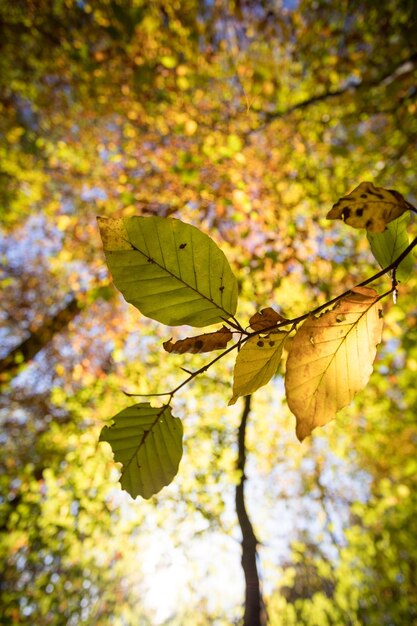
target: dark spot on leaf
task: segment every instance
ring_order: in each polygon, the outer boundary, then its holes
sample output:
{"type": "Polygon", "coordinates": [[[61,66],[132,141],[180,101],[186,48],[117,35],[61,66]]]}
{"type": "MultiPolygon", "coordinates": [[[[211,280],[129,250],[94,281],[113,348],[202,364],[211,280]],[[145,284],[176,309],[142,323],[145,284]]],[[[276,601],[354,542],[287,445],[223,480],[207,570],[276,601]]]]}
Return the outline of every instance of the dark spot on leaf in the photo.
{"type": "Polygon", "coordinates": [[[184,249],[185,248],[187,244],[185,243],[181,243],[183,244],[180,244],[179,248],[182,249],[184,249]]]}
{"type": "Polygon", "coordinates": [[[264,346],[264,342],[260,340],[257,342],[257,346],[262,347],[264,346]]]}
{"type": "Polygon", "coordinates": [[[269,340],[269,346],[273,347],[275,344],[275,342],[271,340],[270,342],[269,340]]]}
{"type": "Polygon", "coordinates": [[[380,192],[375,191],[372,189],[368,189],[368,193],[382,200],[384,199],[384,198],[383,194],[379,193],[380,192]]]}
{"type": "Polygon", "coordinates": [[[364,207],[363,207],[356,209],[356,216],[358,217],[362,217],[362,216],[364,212],[364,207]]]}
{"type": "Polygon", "coordinates": [[[219,289],[220,292],[223,292],[225,288],[224,286],[221,286],[219,289]]]}
{"type": "Polygon", "coordinates": [[[380,319],[383,318],[383,313],[382,309],[379,309],[378,312],[378,316],[380,319]]]}
{"type": "Polygon", "coordinates": [[[345,221],[349,218],[351,213],[350,209],[346,208],[342,211],[341,215],[343,220],[345,221]]]}
{"type": "Polygon", "coordinates": [[[362,193],[360,197],[366,199],[367,198],[367,194],[366,193],[362,193]]]}
{"type": "Polygon", "coordinates": [[[407,206],[411,206],[403,197],[400,193],[395,190],[389,189],[390,190],[386,190],[391,193],[400,204],[406,203],[404,204],[407,206]]]}
{"type": "Polygon", "coordinates": [[[203,341],[201,340],[197,340],[195,343],[195,348],[199,350],[200,349],[203,347],[203,341]]]}
{"type": "Polygon", "coordinates": [[[371,227],[373,222],[372,223],[372,219],[368,219],[365,225],[365,226],[367,229],[371,227]]]}
{"type": "Polygon", "coordinates": [[[154,263],[154,260],[150,257],[148,257],[147,260],[148,263],[154,263]]]}

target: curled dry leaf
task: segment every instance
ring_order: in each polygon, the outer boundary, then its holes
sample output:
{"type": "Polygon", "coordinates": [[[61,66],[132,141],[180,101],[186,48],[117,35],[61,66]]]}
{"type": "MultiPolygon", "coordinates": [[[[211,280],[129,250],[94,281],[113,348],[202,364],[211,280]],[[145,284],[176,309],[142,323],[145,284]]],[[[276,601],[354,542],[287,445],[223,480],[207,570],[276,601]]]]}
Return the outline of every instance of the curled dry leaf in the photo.
{"type": "Polygon", "coordinates": [[[171,339],[163,343],[163,347],[167,352],[179,354],[188,353],[198,353],[209,352],[225,348],[227,344],[232,338],[232,333],[229,328],[224,326],[216,332],[202,334],[194,337],[190,337],[177,341],[173,343],[171,339]]]}
{"type": "Polygon", "coordinates": [[[249,323],[251,328],[255,331],[259,331],[264,330],[270,328],[276,324],[282,322],[286,321],[286,318],[277,313],[273,308],[267,307],[256,313],[250,318],[249,323]]]}
{"type": "Polygon", "coordinates": [[[335,204],[327,215],[327,219],[342,219],[346,224],[359,229],[364,228],[371,232],[378,233],[382,233],[388,224],[399,217],[406,211],[415,208],[409,203],[408,203],[400,193],[394,190],[388,190],[381,187],[377,187],[370,182],[363,182],[350,193],[342,198],[335,204]]]}

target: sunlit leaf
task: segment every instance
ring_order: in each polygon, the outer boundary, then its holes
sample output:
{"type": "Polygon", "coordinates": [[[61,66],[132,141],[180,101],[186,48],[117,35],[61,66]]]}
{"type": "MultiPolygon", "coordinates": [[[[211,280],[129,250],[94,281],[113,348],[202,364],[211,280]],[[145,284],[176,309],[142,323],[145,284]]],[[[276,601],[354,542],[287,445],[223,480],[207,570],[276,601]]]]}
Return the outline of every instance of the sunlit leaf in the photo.
{"type": "MultiPolygon", "coordinates": [[[[389,266],[392,262],[396,260],[409,244],[409,239],[407,230],[407,226],[409,219],[409,214],[404,215],[388,224],[384,232],[378,233],[368,232],[367,235],[372,251],[376,259],[382,268],[389,266]]],[[[409,277],[414,265],[414,258],[410,253],[399,265],[396,271],[396,276],[400,281],[404,281],[409,277]]]]}
{"type": "Polygon", "coordinates": [[[400,193],[394,190],[388,190],[381,187],[377,187],[370,182],[363,182],[350,193],[339,200],[332,208],[327,215],[327,219],[342,219],[346,224],[359,229],[364,228],[371,232],[382,233],[385,229],[387,224],[401,216],[404,212],[413,208],[411,204],[406,201],[400,193]]]}
{"type": "Polygon", "coordinates": [[[115,284],[127,301],[133,304],[146,316],[168,325],[188,324],[197,328],[220,322],[233,316],[237,305],[237,281],[224,254],[211,238],[194,227],[175,219],[155,217],[133,217],[120,219],[98,218],[106,259],[115,284]]]}
{"type": "Polygon", "coordinates": [[[233,391],[233,396],[229,402],[229,406],[235,403],[239,397],[251,394],[261,387],[268,383],[276,372],[280,361],[285,340],[288,333],[277,331],[269,334],[263,337],[260,336],[252,337],[247,341],[243,345],[237,356],[234,370],[233,391]]]}
{"type": "Polygon", "coordinates": [[[225,348],[228,342],[232,339],[233,335],[229,328],[223,327],[215,332],[202,334],[194,337],[190,337],[174,342],[170,340],[163,343],[163,347],[167,352],[180,354],[187,353],[198,353],[209,352],[225,348]]]}
{"type": "Polygon", "coordinates": [[[173,417],[169,406],[153,407],[148,403],[140,403],[123,410],[113,418],[113,424],[102,429],[100,440],[107,442],[111,445],[115,461],[122,463],[122,470],[120,481],[122,488],[135,498],[139,495],[147,499],[159,492],[162,488],[170,483],[177,473],[182,454],[182,442],[183,428],[180,419],[173,417]]]}
{"type": "Polygon", "coordinates": [[[364,287],[359,287],[352,290],[351,294],[339,301],[335,307],[318,317],[309,317],[299,329],[294,338],[288,358],[286,368],[285,384],[288,404],[297,419],[297,436],[301,441],[318,426],[322,426],[332,420],[340,409],[350,403],[356,393],[366,385],[372,372],[377,346],[381,339],[382,327],[382,309],[375,290],[364,287]]]}

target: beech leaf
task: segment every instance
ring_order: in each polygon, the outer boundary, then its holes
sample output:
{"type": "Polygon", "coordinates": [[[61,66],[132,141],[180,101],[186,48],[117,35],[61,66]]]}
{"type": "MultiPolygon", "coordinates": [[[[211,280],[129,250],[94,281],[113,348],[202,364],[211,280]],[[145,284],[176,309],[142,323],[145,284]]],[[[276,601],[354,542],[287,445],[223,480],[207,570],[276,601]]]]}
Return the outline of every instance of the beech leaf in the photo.
{"type": "Polygon", "coordinates": [[[327,219],[342,219],[346,224],[359,229],[364,228],[371,232],[382,233],[385,229],[388,223],[398,218],[406,211],[415,208],[409,203],[408,203],[400,193],[394,190],[388,190],[381,187],[376,187],[372,182],[362,182],[358,187],[335,203],[327,215],[327,219]]]}
{"type": "Polygon", "coordinates": [[[171,339],[163,343],[163,347],[167,352],[179,354],[188,353],[200,353],[209,352],[225,348],[227,344],[232,338],[232,333],[229,328],[224,326],[215,332],[202,334],[200,335],[179,340],[173,343],[171,339]]]}
{"type": "Polygon", "coordinates": [[[159,492],[162,488],[170,483],[177,473],[182,454],[182,442],[183,428],[180,419],[173,417],[169,406],[153,407],[148,403],[140,403],[120,411],[113,419],[113,424],[102,429],[99,440],[107,442],[111,445],[115,461],[122,463],[122,470],[120,480],[122,488],[135,498],[139,495],[147,499],[159,492]]]}
{"type": "Polygon", "coordinates": [[[220,322],[233,316],[237,306],[237,281],[224,254],[211,238],[193,226],[172,218],[150,217],[108,218],[99,217],[98,221],[107,262],[115,284],[126,300],[138,308],[144,315],[167,325],[179,325],[188,324],[195,327],[201,327],[220,322]]]}
{"type": "Polygon", "coordinates": [[[286,321],[286,318],[283,317],[278,313],[271,307],[267,307],[256,313],[250,318],[249,323],[251,328],[255,331],[260,331],[271,327],[275,324],[286,321]]]}
{"type": "Polygon", "coordinates": [[[268,383],[277,371],[286,338],[289,333],[276,331],[264,336],[260,336],[252,337],[245,342],[238,353],[234,369],[233,390],[233,395],[228,405],[235,404],[239,397],[251,394],[261,387],[268,383]]]}
{"type": "Polygon", "coordinates": [[[307,319],[295,334],[286,364],[285,388],[289,407],[296,417],[297,421],[296,433],[300,442],[309,435],[315,427],[324,425],[334,418],[337,412],[352,401],[356,393],[365,387],[371,375],[376,352],[376,346],[380,342],[383,322],[381,305],[376,291],[367,287],[358,287],[353,289],[351,294],[340,300],[335,307],[318,317],[312,316],[307,319]]]}
{"type": "MultiPolygon", "coordinates": [[[[368,232],[367,237],[374,256],[382,268],[389,266],[392,262],[396,260],[409,244],[409,239],[407,230],[407,226],[409,221],[409,213],[404,215],[388,224],[386,230],[381,233],[368,232]]],[[[397,279],[401,281],[405,281],[413,271],[414,259],[410,253],[401,262],[398,266],[396,272],[397,279]]]]}

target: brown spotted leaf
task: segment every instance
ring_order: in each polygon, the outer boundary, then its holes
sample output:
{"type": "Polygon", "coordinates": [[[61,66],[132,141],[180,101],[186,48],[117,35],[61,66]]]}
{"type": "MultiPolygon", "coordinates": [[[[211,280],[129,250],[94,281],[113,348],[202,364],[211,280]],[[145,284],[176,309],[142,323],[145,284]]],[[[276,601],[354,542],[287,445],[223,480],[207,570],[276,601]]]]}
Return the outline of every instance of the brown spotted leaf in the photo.
{"type": "Polygon", "coordinates": [[[351,294],[340,300],[335,307],[318,317],[310,316],[299,329],[294,337],[287,361],[285,383],[288,404],[297,419],[296,435],[300,441],[309,435],[315,427],[324,425],[334,418],[337,412],[352,401],[356,393],[365,387],[372,372],[377,346],[381,339],[382,327],[382,308],[375,290],[365,287],[354,288],[351,294]]]}
{"type": "Polygon", "coordinates": [[[279,314],[271,307],[267,307],[256,313],[250,318],[249,323],[251,328],[255,331],[259,331],[264,330],[270,328],[276,324],[280,322],[286,321],[286,319],[279,314]]]}
{"type": "Polygon", "coordinates": [[[388,190],[381,187],[377,187],[370,182],[363,182],[350,193],[339,200],[332,208],[327,215],[327,219],[342,219],[346,224],[359,229],[364,228],[371,232],[382,233],[385,229],[387,224],[399,217],[406,211],[414,208],[411,204],[406,201],[400,193],[394,190],[388,190]]]}
{"type": "Polygon", "coordinates": [[[232,332],[224,326],[222,328],[215,332],[203,334],[200,335],[179,340],[173,343],[171,339],[163,343],[163,347],[167,352],[179,354],[188,353],[198,353],[209,352],[225,348],[227,344],[232,338],[232,332]]]}

